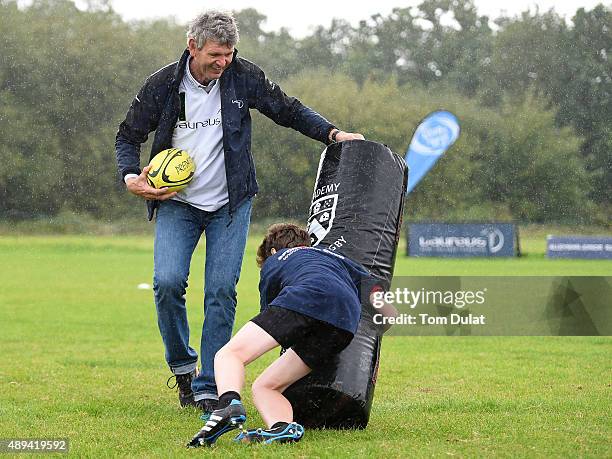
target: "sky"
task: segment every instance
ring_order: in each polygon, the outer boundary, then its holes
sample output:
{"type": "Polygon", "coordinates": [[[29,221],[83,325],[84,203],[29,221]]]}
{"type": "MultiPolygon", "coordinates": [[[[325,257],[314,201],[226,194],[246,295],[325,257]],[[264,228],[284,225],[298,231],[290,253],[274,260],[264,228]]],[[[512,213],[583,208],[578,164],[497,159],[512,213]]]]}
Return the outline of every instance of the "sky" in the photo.
{"type": "MultiPolygon", "coordinates": [[[[181,23],[185,23],[204,9],[211,8],[230,10],[239,10],[252,7],[268,17],[267,22],[262,26],[265,31],[271,31],[286,27],[294,37],[301,38],[307,35],[318,25],[329,26],[333,18],[342,18],[356,25],[359,21],[377,13],[386,15],[395,7],[417,6],[422,0],[382,0],[370,1],[338,0],[334,1],[322,0],[312,0],[296,2],[277,0],[248,1],[244,0],[206,0],[176,0],[172,1],[146,0],[111,0],[114,9],[126,20],[159,18],[173,16],[181,23]]],[[[570,18],[580,6],[589,10],[602,1],[594,0],[474,0],[479,12],[493,18],[498,16],[503,12],[512,16],[528,9],[535,10],[537,5],[544,12],[553,7],[557,13],[570,18]]],[[[84,4],[86,0],[76,0],[77,4],[84,4]]],[[[603,0],[608,5],[612,4],[612,0],[603,0]]]]}

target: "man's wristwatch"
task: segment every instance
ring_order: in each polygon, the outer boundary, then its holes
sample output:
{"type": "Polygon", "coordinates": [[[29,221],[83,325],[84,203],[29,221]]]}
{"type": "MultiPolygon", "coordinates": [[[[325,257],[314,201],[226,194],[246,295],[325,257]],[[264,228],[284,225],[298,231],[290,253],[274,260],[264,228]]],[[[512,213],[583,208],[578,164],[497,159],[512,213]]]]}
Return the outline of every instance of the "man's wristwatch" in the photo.
{"type": "Polygon", "coordinates": [[[335,143],[338,141],[336,140],[337,134],[341,131],[338,129],[334,128],[333,130],[332,128],[330,139],[331,137],[331,143],[335,143]]]}

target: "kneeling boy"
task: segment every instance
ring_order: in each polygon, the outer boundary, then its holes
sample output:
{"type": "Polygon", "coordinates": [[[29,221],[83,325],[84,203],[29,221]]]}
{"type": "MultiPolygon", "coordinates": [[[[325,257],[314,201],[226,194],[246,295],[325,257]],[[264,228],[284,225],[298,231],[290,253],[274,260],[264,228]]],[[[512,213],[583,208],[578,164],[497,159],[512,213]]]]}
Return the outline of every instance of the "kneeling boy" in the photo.
{"type": "Polygon", "coordinates": [[[296,442],[303,436],[304,428],[294,422],[292,405],[282,394],[285,389],[315,369],[323,366],[350,343],[357,329],[361,312],[360,283],[368,274],[363,267],[344,257],[323,249],[309,247],[310,241],[308,233],[294,224],[277,224],[271,226],[258,250],[257,261],[261,269],[259,289],[260,293],[261,312],[243,327],[236,334],[215,356],[215,377],[219,395],[219,408],[213,411],[205,425],[187,446],[211,445],[224,433],[242,426],[247,417],[240,396],[245,380],[245,366],[273,348],[280,346],[287,350],[256,379],[252,387],[254,403],[268,428],[241,432],[234,440],[252,442],[296,442]]]}

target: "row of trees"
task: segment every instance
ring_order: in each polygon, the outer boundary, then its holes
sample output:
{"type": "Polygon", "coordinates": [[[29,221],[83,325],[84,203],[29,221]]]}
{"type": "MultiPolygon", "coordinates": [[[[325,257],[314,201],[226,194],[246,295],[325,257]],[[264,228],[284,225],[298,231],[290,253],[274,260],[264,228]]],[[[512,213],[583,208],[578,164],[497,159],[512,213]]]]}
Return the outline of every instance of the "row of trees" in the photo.
{"type": "MultiPolygon", "coordinates": [[[[512,218],[524,221],[608,221],[612,180],[612,73],[610,65],[612,10],[600,5],[590,11],[578,10],[570,25],[552,11],[491,20],[478,14],[471,0],[425,0],[418,8],[395,9],[389,16],[375,16],[355,27],[339,19],[298,41],[285,30],[266,34],[261,27],[266,18],[251,8],[236,13],[241,28],[240,54],[257,63],[286,90],[345,129],[358,131],[403,155],[418,121],[430,111],[442,107],[455,111],[462,123],[462,137],[451,151],[422,182],[408,200],[407,211],[410,218],[512,218]]],[[[79,10],[69,0],[36,0],[27,8],[19,9],[14,1],[0,0],[0,162],[1,218],[29,218],[69,210],[109,220],[144,211],[137,198],[130,197],[118,183],[113,152],[114,133],[136,91],[148,74],[179,56],[184,46],[184,26],[168,21],[125,23],[104,0],[90,3],[88,11],[79,10]]],[[[254,114],[253,150],[262,191],[256,201],[255,217],[279,216],[303,218],[307,211],[321,145],[254,114]]],[[[143,147],[143,163],[149,156],[143,147]]]]}

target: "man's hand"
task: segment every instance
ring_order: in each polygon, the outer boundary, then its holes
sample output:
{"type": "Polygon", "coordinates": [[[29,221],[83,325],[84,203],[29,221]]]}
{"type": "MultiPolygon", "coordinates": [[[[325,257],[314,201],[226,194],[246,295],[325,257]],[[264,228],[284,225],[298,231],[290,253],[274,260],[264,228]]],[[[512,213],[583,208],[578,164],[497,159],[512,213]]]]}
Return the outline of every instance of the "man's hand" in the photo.
{"type": "Polygon", "coordinates": [[[159,200],[161,201],[169,199],[176,196],[177,192],[169,190],[168,188],[157,189],[150,186],[147,181],[147,174],[150,169],[150,166],[146,166],[138,177],[134,177],[126,180],[126,184],[127,188],[131,193],[149,200],[159,200]]]}
{"type": "Polygon", "coordinates": [[[329,141],[331,142],[335,141],[336,142],[340,142],[350,140],[365,140],[363,135],[359,133],[349,133],[336,129],[332,129],[329,134],[329,141]],[[335,133],[335,139],[333,137],[335,133]]]}
{"type": "Polygon", "coordinates": [[[336,136],[336,141],[339,142],[349,140],[365,140],[364,136],[362,134],[358,133],[349,133],[342,131],[340,131],[336,136]]]}

